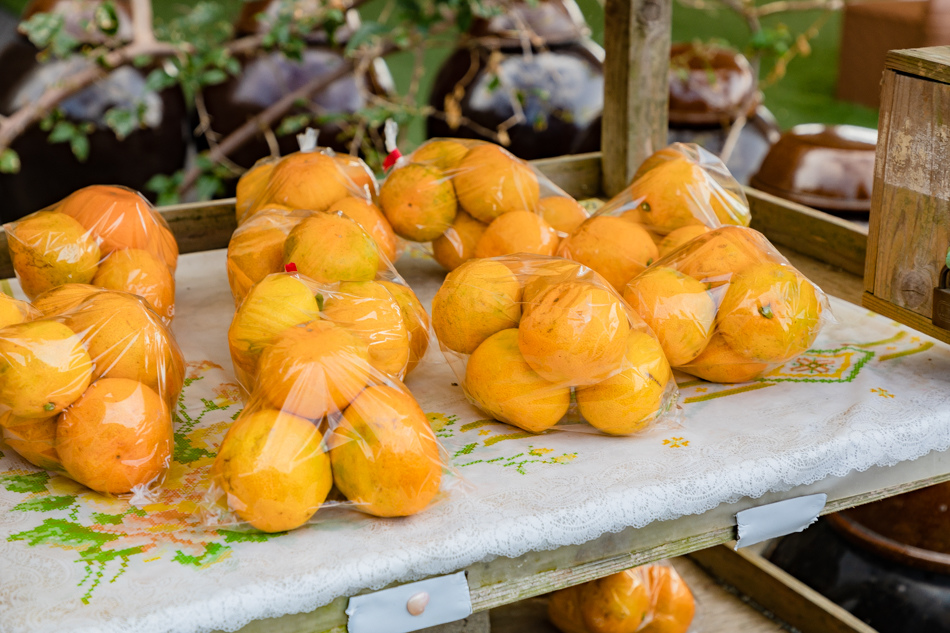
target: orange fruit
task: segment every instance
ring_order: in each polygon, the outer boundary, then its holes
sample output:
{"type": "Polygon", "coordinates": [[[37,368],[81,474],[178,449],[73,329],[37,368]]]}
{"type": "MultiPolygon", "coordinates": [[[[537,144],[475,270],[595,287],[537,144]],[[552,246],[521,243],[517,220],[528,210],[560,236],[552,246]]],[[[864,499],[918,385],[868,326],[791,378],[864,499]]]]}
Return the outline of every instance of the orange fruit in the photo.
{"type": "Polygon", "coordinates": [[[93,383],[82,396],[59,416],[56,432],[56,448],[65,469],[72,478],[96,491],[117,494],[131,491],[135,487],[150,484],[161,477],[170,463],[172,450],[172,422],[168,406],[156,392],[137,381],[120,378],[103,378],[93,383]]]}
{"type": "Polygon", "coordinates": [[[124,291],[140,296],[146,300],[154,311],[168,323],[174,316],[175,281],[169,268],[147,251],[133,248],[114,251],[102,262],[96,275],[92,280],[93,284],[107,289],[124,291]]]}
{"type": "Polygon", "coordinates": [[[284,263],[294,263],[300,273],[320,282],[330,283],[340,281],[364,281],[373,279],[379,267],[379,252],[373,238],[354,221],[344,216],[326,213],[318,213],[305,218],[291,230],[284,245],[284,263]]]}
{"type": "Polygon", "coordinates": [[[641,223],[661,234],[666,234],[681,227],[693,224],[713,224],[717,221],[710,205],[712,190],[708,174],[686,157],[666,161],[654,167],[629,186],[629,194],[635,200],[641,200],[637,207],[624,213],[623,218],[641,223]]]}
{"type": "Polygon", "coordinates": [[[481,343],[468,360],[465,376],[465,388],[468,396],[477,406],[497,419],[530,432],[539,433],[556,424],[567,413],[571,400],[570,386],[553,383],[541,377],[526,362],[519,349],[517,327],[497,332],[481,343]]]}
{"type": "Polygon", "coordinates": [[[384,270],[388,268],[388,264],[394,263],[397,257],[397,238],[389,222],[376,205],[366,199],[349,196],[332,204],[329,209],[330,213],[340,212],[355,221],[373,238],[380,252],[386,259],[380,258],[379,265],[379,270],[384,270]]]}
{"type": "Polygon", "coordinates": [[[492,221],[482,235],[475,248],[475,256],[481,258],[495,257],[517,253],[529,253],[552,256],[558,247],[559,239],[556,231],[539,215],[528,211],[518,210],[504,214],[492,221]]]}
{"type": "Polygon", "coordinates": [[[5,294],[0,293],[0,329],[7,326],[25,322],[31,320],[38,315],[36,310],[29,303],[15,299],[5,294]]]}
{"type": "Polygon", "coordinates": [[[92,361],[80,338],[65,325],[54,321],[40,320],[10,326],[0,331],[0,403],[10,408],[14,416],[26,418],[45,418],[57,414],[79,398],[90,383],[93,371],[92,361]]]}
{"type": "Polygon", "coordinates": [[[646,581],[636,568],[585,583],[580,591],[580,611],[589,633],[631,633],[638,632],[650,611],[650,596],[646,581]]]}
{"type": "Polygon", "coordinates": [[[537,209],[540,193],[538,178],[527,164],[517,159],[497,145],[485,143],[472,147],[461,160],[454,176],[454,185],[460,206],[474,218],[489,225],[496,218],[511,211],[537,209]]]}
{"type": "Polygon", "coordinates": [[[441,344],[450,350],[463,354],[471,354],[488,337],[501,330],[516,327],[521,316],[521,285],[513,272],[502,263],[490,260],[470,260],[449,274],[432,300],[432,325],[441,344]]]}
{"type": "Polygon", "coordinates": [[[367,344],[370,364],[380,372],[400,379],[404,377],[410,354],[408,330],[401,310],[396,300],[386,287],[375,281],[360,282],[344,282],[340,284],[338,293],[331,294],[326,300],[322,311],[324,318],[344,327],[367,344]]]}
{"type": "Polygon", "coordinates": [[[671,160],[684,159],[686,156],[673,147],[668,146],[659,150],[651,155],[639,166],[632,179],[631,184],[639,179],[646,173],[654,168],[671,160]]]}
{"type": "Polygon", "coordinates": [[[307,419],[318,420],[328,414],[344,409],[368,383],[372,369],[369,362],[369,354],[366,343],[346,329],[327,321],[316,320],[306,324],[289,328],[278,333],[271,344],[265,348],[260,358],[258,387],[271,406],[307,419]]]}
{"type": "Polygon", "coordinates": [[[288,234],[305,216],[298,213],[268,208],[258,212],[235,231],[228,244],[227,259],[227,270],[229,283],[236,305],[240,303],[254,285],[270,274],[283,271],[284,247],[288,234]]]}
{"type": "Polygon", "coordinates": [[[323,438],[316,425],[305,419],[274,409],[262,409],[251,413],[244,413],[234,422],[223,440],[212,471],[214,480],[227,495],[228,504],[239,517],[257,529],[266,532],[281,532],[301,526],[319,509],[331,489],[332,477],[329,460],[322,443],[323,438]]]}
{"type": "Polygon", "coordinates": [[[814,286],[795,270],[781,264],[768,262],[754,265],[732,278],[721,305],[716,320],[717,329],[729,346],[739,354],[752,360],[769,363],[784,362],[805,351],[811,346],[818,334],[821,306],[814,286]]]}
{"type": "Polygon", "coordinates": [[[176,341],[157,316],[150,311],[142,299],[125,293],[106,291],[93,294],[63,318],[64,324],[80,336],[94,363],[93,381],[102,377],[131,379],[142,383],[159,393],[170,405],[175,402],[182,388],[184,377],[184,359],[176,341]]]}
{"type": "Polygon", "coordinates": [[[434,139],[424,143],[408,157],[411,162],[431,165],[444,172],[456,169],[464,156],[468,152],[469,147],[458,141],[447,139],[434,139]]]}
{"type": "Polygon", "coordinates": [[[380,281],[379,283],[387,289],[396,301],[399,307],[408,332],[410,353],[409,360],[406,369],[406,376],[410,373],[425,355],[429,344],[429,317],[423,306],[413,291],[409,286],[387,281],[380,281]]]}
{"type": "Polygon", "coordinates": [[[682,272],[714,288],[725,284],[737,274],[757,263],[769,261],[769,254],[773,249],[767,239],[755,230],[728,226],[716,229],[693,240],[679,252],[673,265],[682,272]]]}
{"type": "Polygon", "coordinates": [[[650,268],[632,279],[625,288],[623,297],[647,324],[657,337],[670,364],[675,367],[685,364],[697,357],[705,347],[712,335],[716,314],[716,304],[704,284],[670,267],[658,265],[650,268]]]}
{"type": "Polygon", "coordinates": [[[368,387],[353,400],[328,438],[334,482],[339,490],[362,511],[381,517],[407,516],[425,510],[440,489],[443,465],[438,442],[423,411],[415,400],[405,389],[381,385],[368,387]]]}
{"type": "Polygon", "coordinates": [[[277,161],[268,157],[258,161],[240,177],[236,186],[236,201],[235,208],[238,227],[251,217],[251,210],[256,206],[259,197],[263,195],[277,161]]]}
{"type": "Polygon", "coordinates": [[[536,297],[548,287],[556,284],[580,279],[591,270],[576,262],[571,260],[557,258],[545,261],[532,261],[530,266],[520,275],[523,280],[522,307],[522,313],[525,317],[534,306],[536,297]]]}
{"type": "Polygon", "coordinates": [[[33,301],[33,306],[45,317],[60,315],[76,307],[91,295],[106,290],[90,284],[69,283],[52,288],[37,296],[33,301]]]}
{"type": "Polygon", "coordinates": [[[97,273],[100,257],[100,249],[94,237],[79,222],[65,214],[47,211],[40,211],[8,225],[8,245],[12,263],[25,294],[32,298],[51,288],[68,283],[89,283],[97,273]]]}
{"type": "Polygon", "coordinates": [[[358,157],[345,154],[335,154],[334,159],[350,196],[356,196],[362,198],[375,198],[378,194],[378,186],[374,175],[365,162],[358,157]]]}
{"type": "Polygon", "coordinates": [[[769,370],[772,365],[755,361],[740,355],[729,346],[721,334],[715,333],[702,353],[688,364],[676,368],[708,381],[720,383],[739,383],[752,381],[760,377],[769,370]]]}
{"type": "Polygon", "coordinates": [[[580,594],[584,584],[566,588],[552,593],[548,603],[548,618],[561,633],[588,633],[580,607],[580,594]]]}
{"type": "Polygon", "coordinates": [[[705,225],[697,224],[695,225],[688,225],[672,231],[661,240],[658,245],[659,255],[662,258],[679,248],[679,247],[697,237],[710,231],[705,225]]]}
{"type": "Polygon", "coordinates": [[[660,414],[663,404],[663,396],[672,374],[670,366],[657,340],[646,331],[631,331],[627,339],[624,356],[615,374],[594,385],[577,389],[576,395],[579,411],[588,423],[603,432],[614,435],[625,435],[640,431],[660,414]]]}
{"type": "Polygon", "coordinates": [[[474,219],[466,212],[459,210],[451,226],[441,235],[432,241],[433,258],[446,269],[450,271],[454,270],[466,261],[475,257],[476,246],[487,228],[487,225],[474,219]]]}
{"type": "Polygon", "coordinates": [[[62,464],[55,447],[55,443],[57,416],[42,418],[17,418],[8,411],[0,415],[0,433],[9,446],[30,463],[41,468],[53,470],[63,470],[62,464]]]}
{"type": "Polygon", "coordinates": [[[715,215],[722,224],[748,227],[751,222],[751,212],[747,202],[738,195],[716,183],[712,182],[713,192],[710,199],[710,204],[715,215]]]}
{"type": "Polygon", "coordinates": [[[567,196],[548,196],[540,199],[538,203],[538,209],[542,218],[558,232],[562,234],[569,234],[573,232],[588,219],[589,215],[585,208],[572,198],[567,196]]]}
{"type": "Polygon", "coordinates": [[[332,156],[319,152],[297,152],[282,158],[272,169],[268,183],[263,193],[251,207],[250,214],[273,203],[279,204],[294,210],[325,211],[335,202],[355,192],[351,192],[348,187],[350,179],[341,169],[338,162],[332,156]]]}
{"type": "Polygon", "coordinates": [[[640,225],[613,216],[595,216],[586,222],[576,231],[562,241],[558,254],[582,263],[600,274],[620,292],[628,281],[658,259],[658,251],[648,232],[640,225]]]}
{"type": "Polygon", "coordinates": [[[173,272],[177,264],[178,252],[177,243],[165,224],[155,212],[149,202],[139,193],[123,187],[102,185],[92,185],[76,191],[59,203],[57,210],[74,218],[97,239],[103,258],[115,251],[130,248],[145,250],[166,264],[173,272]]]}
{"type": "Polygon", "coordinates": [[[434,240],[444,233],[452,224],[457,212],[457,202],[451,180],[440,169],[422,164],[412,163],[393,170],[382,184],[379,197],[380,205],[396,234],[408,240],[423,242],[434,240]]]}
{"type": "Polygon", "coordinates": [[[695,616],[695,600],[687,584],[671,566],[663,565],[650,565],[642,569],[646,573],[653,606],[652,616],[638,633],[686,633],[695,616]]]}
{"type": "Polygon", "coordinates": [[[621,300],[610,291],[593,283],[581,281],[570,281],[550,286],[535,298],[530,311],[519,324],[519,348],[527,363],[543,378],[555,383],[579,386],[594,384],[617,372],[626,349],[630,326],[627,314],[621,300]]]}
{"type": "Polygon", "coordinates": [[[229,348],[236,375],[241,383],[248,388],[257,376],[257,368],[260,356],[264,348],[271,344],[277,334],[288,328],[311,321],[319,316],[319,305],[311,288],[294,274],[280,273],[267,276],[252,288],[232,319],[228,332],[229,348]]]}

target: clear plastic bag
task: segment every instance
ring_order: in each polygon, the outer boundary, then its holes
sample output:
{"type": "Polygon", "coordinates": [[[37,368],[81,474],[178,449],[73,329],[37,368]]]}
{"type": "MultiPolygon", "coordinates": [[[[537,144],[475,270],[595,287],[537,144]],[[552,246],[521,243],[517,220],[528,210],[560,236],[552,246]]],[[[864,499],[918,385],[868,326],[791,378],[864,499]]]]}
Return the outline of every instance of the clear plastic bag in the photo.
{"type": "Polygon", "coordinates": [[[308,522],[322,506],[341,506],[381,517],[404,516],[420,512],[438,500],[447,488],[447,457],[416,400],[400,380],[413,354],[396,295],[409,288],[389,281],[319,283],[297,273],[275,273],[254,286],[236,314],[229,333],[236,373],[249,395],[245,407],[227,433],[211,471],[211,485],[205,500],[205,519],[208,524],[246,526],[268,532],[290,530],[308,522]]]}
{"type": "Polygon", "coordinates": [[[823,325],[833,319],[827,298],[821,290],[798,271],[757,231],[745,227],[729,226],[713,230],[686,243],[631,280],[624,289],[624,298],[655,332],[671,364],[675,368],[710,381],[732,383],[754,380],[807,350],[813,343],[823,325]]]}
{"type": "Polygon", "coordinates": [[[552,593],[548,603],[548,619],[563,633],[685,633],[689,630],[695,616],[696,606],[693,594],[683,579],[669,563],[663,562],[637,567],[552,593]]]}
{"type": "Polygon", "coordinates": [[[584,208],[526,162],[514,156],[498,145],[477,140],[440,138],[427,141],[407,157],[400,158],[380,187],[380,206],[398,236],[417,243],[431,242],[431,255],[446,269],[453,270],[469,259],[499,256],[522,252],[553,256],[561,239],[587,219],[588,214],[584,208]]]}
{"type": "Polygon", "coordinates": [[[90,284],[113,290],[126,291],[143,297],[167,324],[174,317],[175,273],[178,255],[177,244],[165,221],[138,192],[119,186],[93,185],[79,190],[52,206],[5,225],[10,255],[18,279],[26,295],[31,299],[52,288],[69,283],[90,284]]]}
{"type": "Polygon", "coordinates": [[[696,145],[675,143],[657,152],[645,161],[630,185],[602,206],[592,217],[561,241],[557,255],[581,262],[600,273],[620,292],[630,279],[658,259],[690,239],[722,225],[748,225],[750,220],[749,206],[741,187],[718,158],[696,145]]]}
{"type": "Polygon", "coordinates": [[[442,350],[470,401],[497,419],[536,434],[561,423],[585,421],[591,426],[576,425],[556,427],[577,430],[591,427],[606,434],[625,435],[642,431],[667,415],[678,395],[668,362],[654,334],[600,275],[573,261],[558,258],[523,254],[470,261],[449,274],[433,300],[432,322],[442,350]]]}
{"type": "MultiPolygon", "coordinates": [[[[58,471],[101,493],[142,495],[161,483],[172,459],[172,411],[184,382],[184,359],[171,331],[141,297],[118,291],[84,288],[84,298],[65,308],[79,293],[49,309],[49,315],[0,329],[0,426],[7,444],[34,465],[58,471]]],[[[69,284],[52,289],[62,299],[68,296],[69,284]]]]}

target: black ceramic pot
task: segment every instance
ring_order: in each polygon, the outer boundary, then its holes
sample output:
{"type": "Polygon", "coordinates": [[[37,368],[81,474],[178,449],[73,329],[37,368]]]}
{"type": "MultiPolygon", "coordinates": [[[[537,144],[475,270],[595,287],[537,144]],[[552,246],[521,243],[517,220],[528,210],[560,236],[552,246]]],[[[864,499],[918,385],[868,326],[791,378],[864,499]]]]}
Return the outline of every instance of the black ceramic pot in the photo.
{"type": "Polygon", "coordinates": [[[950,633],[950,484],[942,484],[826,517],[802,533],[783,537],[767,556],[774,563],[841,606],[882,633],[950,633]]]}
{"type": "Polygon", "coordinates": [[[508,128],[509,151],[525,160],[599,150],[600,144],[600,117],[603,107],[603,50],[586,36],[587,28],[574,0],[542,0],[535,5],[517,4],[504,16],[475,21],[463,43],[443,64],[435,79],[429,101],[431,106],[446,115],[427,117],[427,133],[430,138],[443,136],[481,139],[495,141],[493,137],[465,125],[455,125],[457,113],[483,128],[494,130],[521,111],[524,120],[508,128]]]}
{"type": "MultiPolygon", "coordinates": [[[[183,167],[186,150],[186,113],[180,89],[169,89],[160,93],[147,89],[145,83],[148,70],[122,66],[102,80],[63,101],[59,107],[69,122],[92,123],[95,127],[89,136],[90,150],[87,161],[79,161],[66,143],[50,144],[47,140],[49,133],[32,124],[11,146],[21,157],[21,171],[16,175],[0,174],[0,217],[5,222],[18,218],[54,203],[80,188],[94,184],[118,184],[142,191],[147,181],[156,173],[171,173],[183,167]],[[134,131],[120,141],[104,122],[105,113],[115,107],[143,107],[145,127],[134,131]]],[[[10,115],[25,103],[35,100],[51,85],[72,74],[87,61],[78,57],[41,62],[37,60],[37,50],[23,35],[17,35],[0,53],[0,114],[10,115]]],[[[62,12],[67,18],[67,30],[82,42],[93,36],[81,26],[99,3],[95,0],[33,1],[24,11],[24,20],[41,11],[62,12]]],[[[129,35],[131,24],[127,1],[116,4],[120,21],[117,37],[123,39],[129,35]]]]}
{"type": "MultiPolygon", "coordinates": [[[[259,52],[241,58],[242,72],[224,83],[206,88],[204,95],[213,131],[222,136],[226,136],[290,92],[319,77],[330,75],[345,62],[339,47],[359,24],[357,14],[351,10],[347,16],[347,24],[336,32],[337,47],[330,46],[324,33],[319,32],[312,35],[300,61],[291,60],[279,52],[259,52]]],[[[367,94],[384,95],[394,92],[394,84],[387,67],[381,59],[376,61],[362,80],[354,73],[347,74],[313,96],[306,107],[293,110],[288,114],[305,112],[350,115],[367,106],[367,94]]],[[[276,13],[280,7],[280,0],[245,2],[236,25],[237,37],[255,33],[266,27],[255,17],[262,13],[276,13]]],[[[231,154],[230,159],[246,169],[259,159],[272,154],[264,135],[260,134],[231,154]]],[[[327,122],[311,126],[319,130],[318,144],[349,153],[349,137],[339,123],[327,122]]],[[[299,150],[295,133],[275,137],[282,155],[299,150]]],[[[201,136],[196,140],[200,150],[207,147],[206,140],[201,136]]]]}

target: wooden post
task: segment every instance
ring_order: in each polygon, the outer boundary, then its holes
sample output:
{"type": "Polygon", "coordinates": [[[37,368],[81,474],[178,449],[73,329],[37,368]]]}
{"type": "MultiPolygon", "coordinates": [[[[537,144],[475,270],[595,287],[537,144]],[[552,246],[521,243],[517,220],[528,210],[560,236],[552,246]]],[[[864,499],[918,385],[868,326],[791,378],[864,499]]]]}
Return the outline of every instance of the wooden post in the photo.
{"type": "Polygon", "coordinates": [[[610,197],[624,188],[640,163],[650,154],[666,145],[668,113],[668,80],[672,0],[605,0],[605,94],[602,127],[603,190],[610,197]]]}

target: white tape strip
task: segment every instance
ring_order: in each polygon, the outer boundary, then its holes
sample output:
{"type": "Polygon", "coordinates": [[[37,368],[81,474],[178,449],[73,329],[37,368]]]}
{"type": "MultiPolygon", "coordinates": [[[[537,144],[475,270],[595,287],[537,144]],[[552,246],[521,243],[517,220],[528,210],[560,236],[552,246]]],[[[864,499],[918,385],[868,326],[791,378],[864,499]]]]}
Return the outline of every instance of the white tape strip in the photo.
{"type": "Polygon", "coordinates": [[[800,532],[816,521],[827,500],[827,494],[822,493],[785,500],[741,511],[736,515],[738,530],[738,538],[735,548],[744,547],[796,532],[800,532]]]}
{"type": "Polygon", "coordinates": [[[464,571],[451,575],[432,578],[350,598],[346,611],[348,618],[347,633],[407,633],[421,629],[464,619],[472,613],[469,589],[464,571]]]}

